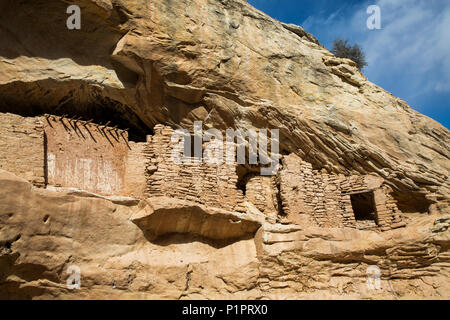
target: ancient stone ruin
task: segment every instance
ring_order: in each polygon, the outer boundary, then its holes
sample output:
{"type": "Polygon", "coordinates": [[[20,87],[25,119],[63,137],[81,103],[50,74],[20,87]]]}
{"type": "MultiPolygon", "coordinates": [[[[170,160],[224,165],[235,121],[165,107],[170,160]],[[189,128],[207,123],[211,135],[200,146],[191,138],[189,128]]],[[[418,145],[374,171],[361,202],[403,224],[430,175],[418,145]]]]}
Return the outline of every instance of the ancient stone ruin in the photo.
{"type": "Polygon", "coordinates": [[[166,197],[189,201],[213,208],[245,213],[247,201],[274,223],[314,224],[320,227],[348,227],[383,231],[406,226],[389,188],[381,177],[369,176],[349,176],[328,174],[324,171],[313,170],[312,165],[295,155],[283,156],[281,169],[276,176],[263,176],[253,172],[247,172],[237,164],[210,164],[199,162],[176,164],[171,155],[179,142],[170,141],[175,129],[161,125],[154,126],[154,135],[147,136],[147,142],[129,142],[127,131],[89,121],[58,116],[24,117],[8,113],[0,113],[2,137],[1,169],[10,171],[26,179],[37,187],[57,187],[74,188],[107,196],[128,196],[142,199],[152,197],[166,197]]]}

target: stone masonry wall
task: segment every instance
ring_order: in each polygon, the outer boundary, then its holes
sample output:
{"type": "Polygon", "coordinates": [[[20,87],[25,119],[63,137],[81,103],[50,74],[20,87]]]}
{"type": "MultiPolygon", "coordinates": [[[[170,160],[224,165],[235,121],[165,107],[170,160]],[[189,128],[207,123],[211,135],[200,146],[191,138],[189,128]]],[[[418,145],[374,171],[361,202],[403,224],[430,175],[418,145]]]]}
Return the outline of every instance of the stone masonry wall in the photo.
{"type": "Polygon", "coordinates": [[[382,186],[381,188],[374,191],[375,197],[375,201],[377,209],[378,224],[383,231],[402,227],[406,226],[406,222],[402,219],[401,213],[397,206],[397,202],[396,201],[391,194],[392,190],[387,186],[382,186]]]}
{"type": "Polygon", "coordinates": [[[107,195],[123,195],[125,168],[129,148],[127,132],[108,127],[86,122],[54,116],[43,117],[46,140],[46,148],[49,185],[65,187],[72,187],[96,193],[107,195]]]}
{"type": "Polygon", "coordinates": [[[45,184],[44,159],[44,133],[43,124],[40,118],[36,117],[28,118],[13,114],[7,113],[0,113],[0,169],[8,171],[31,182],[34,186],[43,187],[45,184]]]}
{"type": "Polygon", "coordinates": [[[273,222],[276,222],[278,214],[278,206],[277,195],[278,193],[275,176],[267,176],[253,175],[247,178],[245,199],[255,205],[256,208],[267,216],[267,218],[273,222]]]}
{"type": "Polygon", "coordinates": [[[312,166],[295,155],[283,156],[283,168],[279,174],[280,192],[284,212],[290,221],[297,222],[307,219],[314,221],[320,227],[351,227],[361,229],[379,229],[383,231],[404,226],[400,212],[397,207],[395,199],[390,194],[392,190],[387,186],[383,185],[383,179],[372,176],[355,176],[333,175],[313,170],[312,166]],[[373,192],[374,204],[376,211],[376,220],[356,220],[352,205],[351,198],[353,194],[369,193],[373,192]]]}
{"type": "Polygon", "coordinates": [[[177,164],[171,159],[172,151],[179,143],[171,143],[171,137],[174,129],[160,125],[154,127],[155,136],[148,137],[149,142],[145,151],[148,161],[147,165],[146,176],[148,181],[146,193],[149,196],[163,196],[172,197],[195,202],[209,206],[221,208],[231,211],[245,212],[244,198],[242,192],[236,188],[238,178],[236,172],[236,165],[223,164],[219,165],[201,163],[177,164]]]}

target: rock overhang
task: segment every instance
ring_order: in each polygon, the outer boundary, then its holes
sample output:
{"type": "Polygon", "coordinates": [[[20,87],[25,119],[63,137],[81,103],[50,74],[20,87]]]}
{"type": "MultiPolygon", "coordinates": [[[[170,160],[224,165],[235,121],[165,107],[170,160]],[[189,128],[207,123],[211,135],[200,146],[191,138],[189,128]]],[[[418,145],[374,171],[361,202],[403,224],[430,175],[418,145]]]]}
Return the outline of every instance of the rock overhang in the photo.
{"type": "Polygon", "coordinates": [[[162,236],[176,233],[197,235],[208,239],[217,240],[233,240],[237,241],[244,238],[252,238],[262,225],[265,218],[254,214],[232,212],[217,208],[207,207],[193,202],[165,197],[155,197],[142,200],[137,211],[129,219],[139,227],[150,241],[156,240],[162,236]]]}

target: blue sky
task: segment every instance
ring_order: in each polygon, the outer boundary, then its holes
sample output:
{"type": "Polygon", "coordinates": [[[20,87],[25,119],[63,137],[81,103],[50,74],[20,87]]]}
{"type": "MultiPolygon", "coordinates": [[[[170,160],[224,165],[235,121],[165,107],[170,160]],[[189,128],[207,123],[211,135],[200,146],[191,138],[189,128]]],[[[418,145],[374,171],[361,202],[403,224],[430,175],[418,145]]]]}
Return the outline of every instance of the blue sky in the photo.
{"type": "Polygon", "coordinates": [[[292,23],[303,26],[307,31],[315,35],[324,46],[331,50],[333,40],[337,38],[349,39],[350,43],[358,43],[364,49],[369,66],[362,70],[368,79],[406,101],[411,107],[450,128],[450,0],[444,0],[280,0],[247,0],[250,4],[274,18],[287,23],[292,23]],[[381,10],[381,30],[369,30],[366,26],[368,15],[366,11],[369,5],[378,5],[381,10]]]}

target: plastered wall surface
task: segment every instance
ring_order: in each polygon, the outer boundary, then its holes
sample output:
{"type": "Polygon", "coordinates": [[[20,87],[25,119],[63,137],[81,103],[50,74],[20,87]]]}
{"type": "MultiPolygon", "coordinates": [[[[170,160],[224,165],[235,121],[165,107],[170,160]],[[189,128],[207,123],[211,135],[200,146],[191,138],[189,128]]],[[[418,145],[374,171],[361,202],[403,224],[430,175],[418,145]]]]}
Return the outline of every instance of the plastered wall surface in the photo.
{"type": "Polygon", "coordinates": [[[48,180],[49,185],[65,187],[73,187],[92,192],[108,195],[119,195],[123,193],[125,178],[125,167],[129,149],[127,133],[107,127],[85,122],[79,122],[65,118],[51,116],[43,119],[46,138],[46,149],[48,180]]]}

